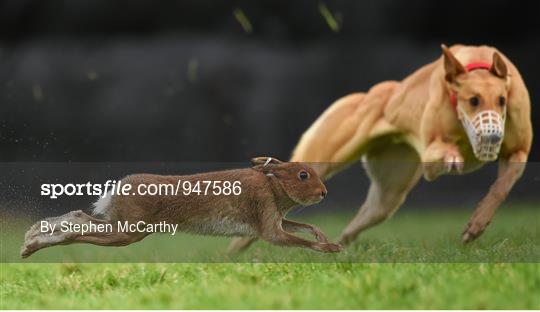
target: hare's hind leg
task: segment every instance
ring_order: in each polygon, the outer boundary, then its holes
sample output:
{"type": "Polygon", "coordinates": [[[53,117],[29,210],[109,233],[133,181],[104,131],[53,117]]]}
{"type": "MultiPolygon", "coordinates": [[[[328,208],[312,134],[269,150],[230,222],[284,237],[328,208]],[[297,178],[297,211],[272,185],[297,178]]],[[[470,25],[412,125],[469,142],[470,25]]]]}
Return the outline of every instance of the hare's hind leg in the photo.
{"type": "Polygon", "coordinates": [[[227,253],[233,255],[231,254],[236,254],[241,252],[245,250],[252,244],[257,240],[257,237],[235,237],[231,242],[227,250],[227,253]]]}
{"type": "Polygon", "coordinates": [[[351,243],[357,236],[360,232],[385,220],[391,216],[401,205],[412,188],[416,185],[420,178],[422,173],[420,160],[416,152],[409,146],[405,144],[394,144],[387,142],[382,147],[373,150],[368,153],[364,160],[364,166],[371,181],[367,197],[356,216],[352,219],[339,238],[339,242],[343,244],[351,243]]]}
{"type": "Polygon", "coordinates": [[[25,241],[21,249],[21,257],[25,258],[41,249],[57,245],[65,245],[75,243],[87,243],[105,246],[120,246],[127,245],[142,239],[147,235],[146,233],[132,232],[119,232],[116,224],[109,223],[108,221],[95,218],[87,214],[80,210],[73,211],[62,216],[43,220],[51,224],[56,225],[54,232],[41,232],[41,220],[32,226],[25,236],[25,241]],[[83,234],[79,232],[69,231],[62,231],[60,223],[65,222],[75,224],[88,224],[90,221],[96,225],[103,225],[103,231],[90,231],[83,234]]]}

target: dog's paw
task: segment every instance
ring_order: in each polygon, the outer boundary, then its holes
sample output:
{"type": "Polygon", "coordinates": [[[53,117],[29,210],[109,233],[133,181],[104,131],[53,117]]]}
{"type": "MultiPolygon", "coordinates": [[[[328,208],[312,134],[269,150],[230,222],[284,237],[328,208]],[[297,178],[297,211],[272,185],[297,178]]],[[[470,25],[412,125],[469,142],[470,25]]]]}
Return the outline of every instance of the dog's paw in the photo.
{"type": "Polygon", "coordinates": [[[464,159],[459,152],[460,151],[450,151],[445,154],[444,161],[444,167],[445,173],[449,173],[453,171],[454,170],[461,174],[463,172],[464,164],[464,159]]]}
{"type": "Polygon", "coordinates": [[[424,178],[428,181],[433,181],[437,179],[440,176],[446,173],[447,173],[446,166],[444,162],[440,161],[438,162],[427,162],[423,164],[423,166],[424,178]]]}
{"type": "Polygon", "coordinates": [[[442,159],[436,160],[432,160],[424,161],[423,166],[424,172],[424,176],[427,181],[432,181],[436,179],[442,175],[451,173],[456,172],[460,174],[463,172],[464,164],[464,159],[457,149],[450,149],[443,155],[442,159]]]}
{"type": "Polygon", "coordinates": [[[481,231],[480,227],[470,226],[472,227],[467,227],[465,230],[462,234],[462,243],[466,244],[472,242],[482,234],[484,230],[482,229],[481,231]]]}
{"type": "Polygon", "coordinates": [[[480,236],[485,230],[490,223],[489,218],[486,218],[480,214],[475,214],[468,223],[465,229],[462,234],[462,242],[466,244],[467,243],[471,242],[480,236]]]}

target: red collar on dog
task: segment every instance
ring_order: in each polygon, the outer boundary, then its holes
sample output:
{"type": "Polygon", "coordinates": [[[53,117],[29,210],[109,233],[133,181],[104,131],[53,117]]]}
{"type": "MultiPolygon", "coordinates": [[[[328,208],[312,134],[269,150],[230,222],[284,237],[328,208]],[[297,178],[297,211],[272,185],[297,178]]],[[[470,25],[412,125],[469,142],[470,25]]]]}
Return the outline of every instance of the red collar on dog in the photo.
{"type": "MultiPolygon", "coordinates": [[[[482,62],[474,62],[469,64],[465,67],[465,68],[467,72],[468,72],[479,69],[483,69],[490,70],[491,68],[491,64],[482,62]]],[[[451,103],[454,108],[458,107],[457,106],[457,96],[455,93],[451,93],[450,96],[451,103]]]]}

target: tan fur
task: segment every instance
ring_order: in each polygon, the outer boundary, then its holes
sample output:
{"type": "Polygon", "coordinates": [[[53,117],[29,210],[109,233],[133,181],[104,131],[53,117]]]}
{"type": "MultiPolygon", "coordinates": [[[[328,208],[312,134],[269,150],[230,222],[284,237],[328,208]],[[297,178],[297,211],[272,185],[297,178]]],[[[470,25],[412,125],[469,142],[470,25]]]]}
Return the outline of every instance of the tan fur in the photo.
{"type": "MultiPolygon", "coordinates": [[[[443,56],[434,62],[424,66],[400,82],[383,82],[373,87],[366,93],[357,93],[338,100],[325,111],[304,134],[293,152],[292,161],[319,162],[314,166],[323,180],[328,178],[362,157],[366,156],[366,165],[372,183],[368,197],[357,215],[345,229],[340,239],[343,243],[351,242],[361,231],[386,219],[398,208],[422,174],[426,180],[431,181],[444,174],[462,174],[478,169],[484,164],[475,158],[464,130],[450,101],[450,91],[457,92],[459,104],[471,117],[477,110],[492,109],[506,115],[505,135],[499,156],[500,168],[498,177],[483,200],[478,205],[463,234],[463,241],[468,242],[479,236],[489,223],[496,209],[504,199],[523,172],[532,141],[532,129],[530,113],[530,101],[527,89],[516,67],[501,53],[493,47],[456,45],[449,49],[443,46],[443,56]],[[463,66],[472,62],[483,62],[492,64],[492,70],[477,70],[466,73],[463,66]],[[481,99],[479,107],[473,108],[468,105],[468,99],[475,94],[481,99]],[[507,97],[507,105],[503,108],[496,104],[499,96],[507,97]],[[406,162],[406,168],[395,169],[406,162]]],[[[237,251],[249,245],[246,241],[236,239],[229,250],[237,251]]]]}
{"type": "Polygon", "coordinates": [[[131,175],[122,180],[122,184],[130,184],[134,190],[141,184],[150,185],[171,184],[176,185],[178,180],[195,182],[200,181],[241,181],[243,192],[239,195],[208,195],[184,194],[155,196],[129,195],[113,195],[107,206],[100,210],[107,219],[99,219],[88,215],[81,211],[75,211],[59,217],[46,220],[57,225],[62,221],[69,221],[80,224],[91,222],[103,224],[113,224],[114,233],[89,232],[85,234],[56,232],[52,235],[40,232],[40,222],[36,223],[27,233],[21,252],[22,257],[27,257],[39,249],[59,244],[86,243],[109,246],[127,245],[142,239],[149,233],[129,232],[119,232],[115,221],[127,221],[135,223],[141,220],[153,224],[165,221],[171,224],[178,224],[180,231],[206,235],[236,235],[259,237],[274,244],[285,246],[301,246],[324,252],[336,252],[342,249],[340,245],[329,243],[325,235],[315,226],[298,223],[284,219],[287,212],[296,205],[311,205],[320,201],[326,194],[326,188],[313,169],[300,163],[284,163],[274,158],[267,163],[268,157],[252,158],[253,168],[214,172],[185,176],[169,176],[145,174],[131,175]],[[307,241],[288,233],[309,230],[318,242],[307,241]],[[300,172],[308,172],[309,179],[300,179],[300,172]]]}

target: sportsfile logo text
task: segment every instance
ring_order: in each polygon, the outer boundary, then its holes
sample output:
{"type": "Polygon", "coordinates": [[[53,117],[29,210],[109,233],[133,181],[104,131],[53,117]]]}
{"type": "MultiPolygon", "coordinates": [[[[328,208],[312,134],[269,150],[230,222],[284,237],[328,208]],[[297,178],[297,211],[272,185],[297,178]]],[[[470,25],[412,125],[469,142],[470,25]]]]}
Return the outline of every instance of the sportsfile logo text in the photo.
{"type": "Polygon", "coordinates": [[[98,196],[105,198],[108,194],[125,196],[134,195],[166,196],[189,195],[211,195],[218,196],[223,195],[227,196],[232,195],[239,196],[242,192],[242,184],[240,180],[232,181],[208,180],[196,181],[178,180],[176,184],[171,183],[151,184],[139,184],[135,187],[131,184],[116,180],[107,180],[104,184],[87,182],[88,183],[69,183],[65,184],[53,183],[45,183],[41,184],[41,195],[54,199],[60,196],[98,196]]]}

